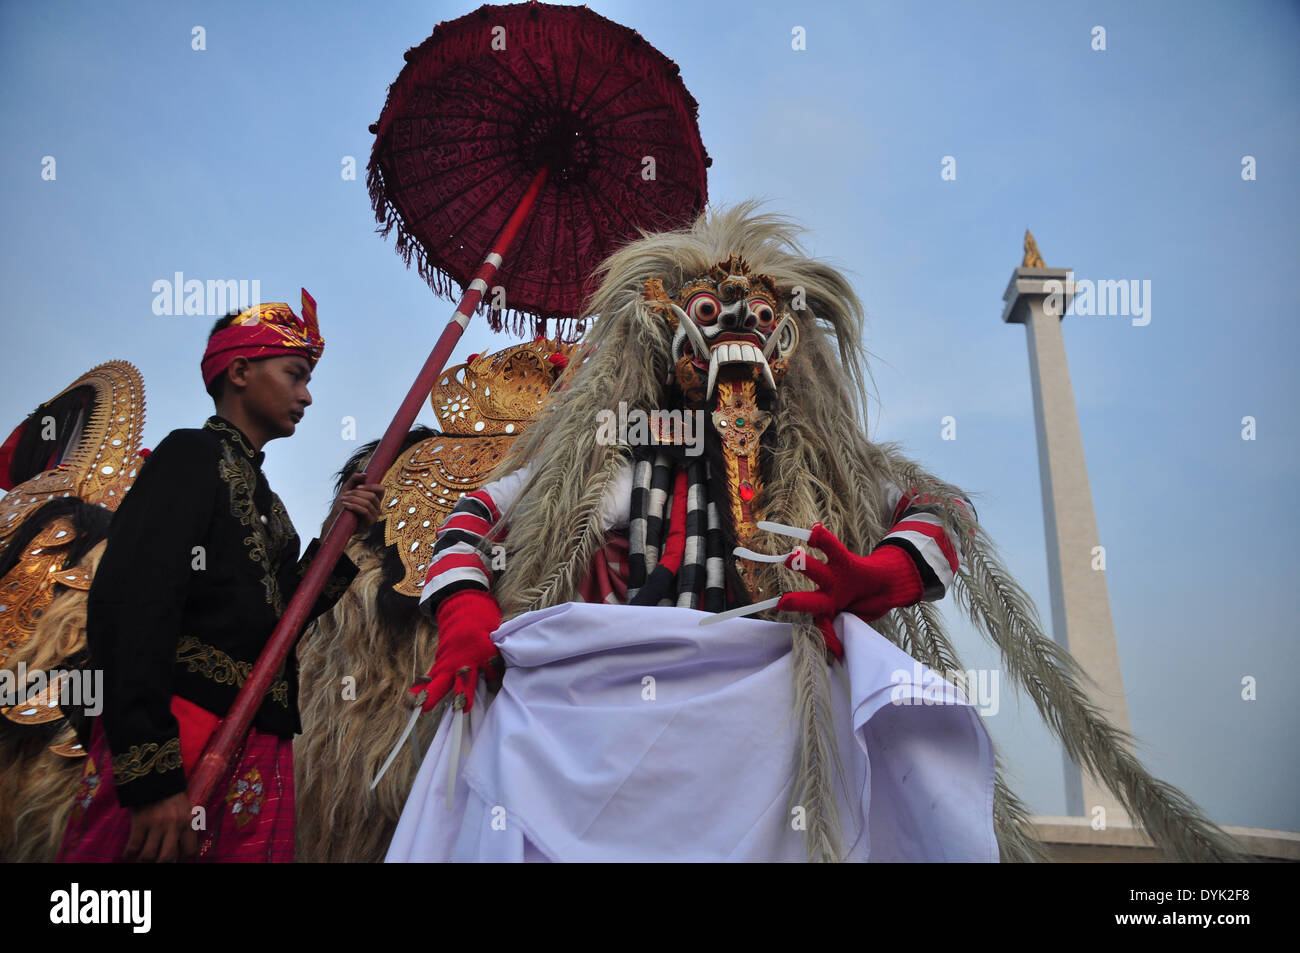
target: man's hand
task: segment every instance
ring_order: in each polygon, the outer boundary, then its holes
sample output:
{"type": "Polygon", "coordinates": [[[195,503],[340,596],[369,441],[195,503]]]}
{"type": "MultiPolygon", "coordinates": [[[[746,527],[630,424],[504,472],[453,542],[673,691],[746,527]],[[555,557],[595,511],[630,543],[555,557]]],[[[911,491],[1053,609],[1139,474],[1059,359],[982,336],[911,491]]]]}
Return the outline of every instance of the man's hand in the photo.
{"type": "Polygon", "coordinates": [[[174,862],[181,858],[193,857],[197,850],[197,837],[191,825],[191,805],[186,792],[181,792],[166,799],[140,808],[132,808],[132,828],[123,860],[145,862],[174,862]]]}
{"type": "Polygon", "coordinates": [[[342,488],[322,526],[320,537],[324,537],[333,521],[342,510],[347,509],[357,516],[357,528],[353,534],[353,538],[364,539],[380,515],[383,486],[378,483],[362,483],[366,476],[361,473],[355,473],[349,478],[342,488]]]}

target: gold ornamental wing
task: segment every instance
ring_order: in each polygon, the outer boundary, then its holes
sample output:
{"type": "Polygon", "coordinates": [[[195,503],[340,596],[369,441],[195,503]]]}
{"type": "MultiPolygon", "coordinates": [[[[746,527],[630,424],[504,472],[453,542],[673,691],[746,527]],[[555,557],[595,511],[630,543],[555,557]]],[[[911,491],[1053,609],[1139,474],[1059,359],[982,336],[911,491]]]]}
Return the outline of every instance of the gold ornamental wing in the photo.
{"type": "Polygon", "coordinates": [[[565,371],[577,345],[539,338],[495,352],[472,356],[470,360],[445,370],[429,397],[442,435],[415,444],[402,453],[385,475],[383,513],[386,545],[396,547],[406,572],[394,591],[419,598],[432,557],[436,531],[463,494],[481,487],[504,458],[513,440],[529,425],[565,371]]]}
{"type": "Polygon", "coordinates": [[[130,362],[115,360],[94,367],[56,395],[51,401],[79,387],[90,386],[95,394],[89,412],[78,424],[78,430],[67,443],[64,457],[57,465],[17,485],[0,499],[0,549],[29,513],[44,503],[56,498],[72,496],[114,511],[132,484],[142,462],[139,457],[145,419],[145,400],[143,378],[130,362]]]}
{"type": "Polygon", "coordinates": [[[402,453],[384,477],[384,499],[385,543],[396,548],[406,570],[403,580],[393,587],[398,593],[419,598],[432,557],[436,531],[464,493],[474,490],[486,483],[491,471],[501,462],[514,439],[514,434],[482,437],[443,435],[416,443],[402,453]]]}

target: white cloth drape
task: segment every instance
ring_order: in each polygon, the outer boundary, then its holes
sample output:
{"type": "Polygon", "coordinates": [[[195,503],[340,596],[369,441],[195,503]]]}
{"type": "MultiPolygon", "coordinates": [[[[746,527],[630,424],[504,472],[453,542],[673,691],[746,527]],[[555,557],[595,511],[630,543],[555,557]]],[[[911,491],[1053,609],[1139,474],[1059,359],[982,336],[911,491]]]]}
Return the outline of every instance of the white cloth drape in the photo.
{"type": "MultiPolygon", "coordinates": [[[[797,810],[791,807],[800,737],[794,716],[789,625],[742,618],[699,627],[703,613],[690,609],[569,603],[515,617],[492,634],[508,666],[501,690],[490,703],[481,684],[463,744],[453,810],[445,806],[451,714],[446,715],[420,769],[389,849],[388,861],[803,861],[807,852],[797,810]]],[[[831,686],[840,764],[837,792],[846,859],[878,861],[997,861],[992,819],[994,770],[992,744],[979,716],[958,691],[852,615],[840,615],[835,626],[845,645],[845,664],[832,669],[831,686]]]]}

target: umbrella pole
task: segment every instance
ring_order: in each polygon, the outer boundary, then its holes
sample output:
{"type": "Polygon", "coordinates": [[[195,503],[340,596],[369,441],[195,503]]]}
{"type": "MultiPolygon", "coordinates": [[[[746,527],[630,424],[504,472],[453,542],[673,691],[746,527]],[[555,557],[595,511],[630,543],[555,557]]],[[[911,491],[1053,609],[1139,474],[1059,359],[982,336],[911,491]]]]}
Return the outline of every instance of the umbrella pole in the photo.
{"type": "MultiPolygon", "coordinates": [[[[356,516],[345,508],[336,517],[323,538],[317,554],[235,700],[203,752],[187,787],[191,805],[206,805],[218,781],[226,771],[237,748],[242,745],[254,717],[274,677],[294,645],[307,616],[356,527],[356,516]]],[[[522,199],[504,226],[374,452],[366,468],[366,483],[379,482],[392,464],[423,403],[446,364],[452,352],[547,179],[547,167],[542,167],[535,175],[522,199]]]]}

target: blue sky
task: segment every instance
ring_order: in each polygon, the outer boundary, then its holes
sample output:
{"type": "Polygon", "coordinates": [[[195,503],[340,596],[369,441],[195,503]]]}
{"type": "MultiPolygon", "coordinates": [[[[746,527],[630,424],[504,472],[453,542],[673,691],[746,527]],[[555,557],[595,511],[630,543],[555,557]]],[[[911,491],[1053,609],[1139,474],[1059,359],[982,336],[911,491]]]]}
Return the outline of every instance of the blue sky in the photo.
{"type": "MultiPolygon", "coordinates": [[[[1286,677],[1300,666],[1296,531],[1298,311],[1290,281],[1300,248],[1299,6],[1290,2],[841,3],[716,2],[596,3],[591,8],[637,30],[676,62],[700,106],[701,134],[712,158],[710,200],[721,205],[756,196],[807,225],[809,250],[846,270],[867,305],[875,387],[870,436],[899,441],[933,470],[971,492],[1007,563],[1050,619],[1041,502],[1024,329],[1000,323],[1001,297],[1029,226],[1050,266],[1072,267],[1079,278],[1151,281],[1150,324],[1119,316],[1066,316],[1064,328],[1133,727],[1148,767],[1189,794],[1219,823],[1300,830],[1300,770],[1293,739],[1300,725],[1286,677]],[[957,418],[957,440],[941,440],[942,417],[957,418]],[[1257,678],[1257,700],[1241,700],[1242,677],[1257,678]],[[1242,181],[1242,156],[1255,156],[1257,179],[1242,181]],[[1256,417],[1257,439],[1240,439],[1245,415],[1256,417]],[[806,50],[791,50],[793,27],[806,29],[806,50]],[[955,157],[956,179],[940,178],[943,156],[955,157]],[[1097,25],[1106,28],[1106,50],[1091,48],[1097,25]]],[[[0,427],[5,430],[97,362],[126,358],[142,369],[148,394],[147,445],[210,414],[197,366],[212,318],[153,315],[153,281],[173,276],[260,279],[264,299],[296,302],[300,285],[315,294],[328,347],[312,383],[315,402],[294,440],[269,444],[266,471],[306,540],[315,534],[330,501],[330,476],[352,450],[337,421],[355,416],[360,440],[380,435],[451,311],[377,236],[363,178],[341,179],[343,156],[367,162],[374,122],[406,49],[473,6],[435,2],[383,4],[142,3],[103,4],[0,5],[0,189],[7,226],[0,235],[0,278],[7,293],[0,358],[0,427]],[[190,49],[193,26],[205,28],[207,50],[190,49]],[[45,155],[56,158],[56,180],[40,177],[45,155]]],[[[1064,813],[1061,757],[1034,709],[1005,694],[988,726],[1011,762],[1013,785],[1037,812],[1064,813]]],[[[967,666],[995,666],[995,652],[951,613],[967,666]]],[[[513,343],[473,324],[454,357],[513,343]]]]}

